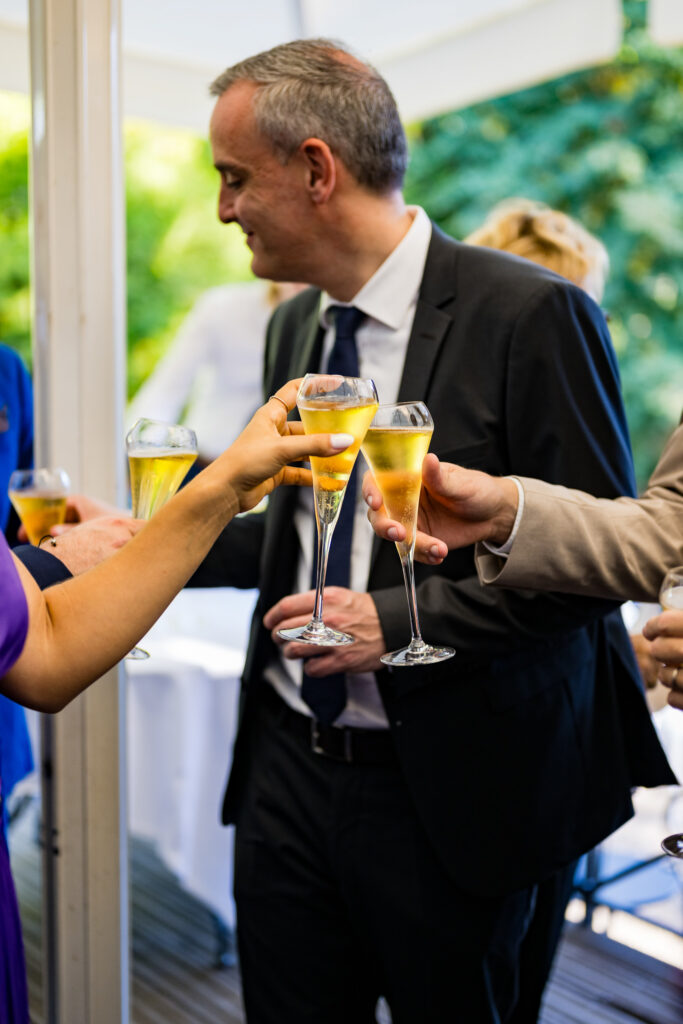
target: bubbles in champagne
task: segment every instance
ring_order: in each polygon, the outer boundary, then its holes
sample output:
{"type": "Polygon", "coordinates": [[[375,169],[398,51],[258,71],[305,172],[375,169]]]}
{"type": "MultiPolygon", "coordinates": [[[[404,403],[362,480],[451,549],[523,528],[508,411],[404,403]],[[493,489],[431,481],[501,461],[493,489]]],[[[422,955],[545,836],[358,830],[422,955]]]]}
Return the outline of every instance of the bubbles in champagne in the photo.
{"type": "Polygon", "coordinates": [[[143,449],[139,452],[129,450],[129,461],[132,507],[132,513],[135,518],[148,519],[166,503],[177,490],[196,458],[196,453],[173,450],[166,451],[160,450],[150,454],[148,449],[143,449]]]}
{"type": "Polygon", "coordinates": [[[334,523],[338,515],[345,491],[345,487],[343,486],[336,490],[329,490],[320,488],[316,490],[315,496],[317,512],[320,522],[329,525],[334,523]]]}

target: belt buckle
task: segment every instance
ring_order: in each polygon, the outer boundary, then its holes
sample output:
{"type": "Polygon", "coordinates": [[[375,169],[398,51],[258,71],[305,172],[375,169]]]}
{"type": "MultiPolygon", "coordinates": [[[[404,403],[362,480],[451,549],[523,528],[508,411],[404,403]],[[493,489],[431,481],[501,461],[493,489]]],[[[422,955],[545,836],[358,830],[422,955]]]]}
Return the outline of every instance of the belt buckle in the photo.
{"type": "Polygon", "coordinates": [[[352,748],[352,737],[351,730],[345,727],[333,731],[338,733],[342,741],[341,747],[339,752],[330,750],[327,746],[323,745],[320,727],[320,723],[313,717],[311,720],[311,750],[316,754],[334,760],[345,763],[353,763],[352,748]]]}

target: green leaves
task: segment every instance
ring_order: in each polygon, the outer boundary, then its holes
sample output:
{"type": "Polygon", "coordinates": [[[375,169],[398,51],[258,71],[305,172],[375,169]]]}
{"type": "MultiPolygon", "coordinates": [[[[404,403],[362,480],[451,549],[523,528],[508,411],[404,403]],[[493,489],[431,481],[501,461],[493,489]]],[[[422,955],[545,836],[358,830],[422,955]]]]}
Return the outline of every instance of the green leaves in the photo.
{"type": "Polygon", "coordinates": [[[622,371],[627,414],[632,431],[639,483],[644,484],[666,436],[680,416],[683,392],[683,188],[683,50],[661,50],[650,41],[643,28],[646,4],[625,0],[626,31],[623,49],[614,62],[416,125],[410,129],[411,158],[406,193],[408,200],[423,205],[434,220],[455,237],[464,237],[481,224],[492,206],[515,195],[540,200],[577,218],[607,246],[612,267],[604,301],[622,371]]]}

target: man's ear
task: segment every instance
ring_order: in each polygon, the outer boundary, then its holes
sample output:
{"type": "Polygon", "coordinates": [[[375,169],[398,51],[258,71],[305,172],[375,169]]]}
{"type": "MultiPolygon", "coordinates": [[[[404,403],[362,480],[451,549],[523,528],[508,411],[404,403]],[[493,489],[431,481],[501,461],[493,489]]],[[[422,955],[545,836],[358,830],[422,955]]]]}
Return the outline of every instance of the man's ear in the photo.
{"type": "Polygon", "coordinates": [[[313,137],[305,140],[300,147],[299,152],[304,163],[306,178],[306,187],[313,202],[318,204],[327,202],[333,193],[337,179],[337,170],[335,160],[328,144],[317,138],[313,137]]]}

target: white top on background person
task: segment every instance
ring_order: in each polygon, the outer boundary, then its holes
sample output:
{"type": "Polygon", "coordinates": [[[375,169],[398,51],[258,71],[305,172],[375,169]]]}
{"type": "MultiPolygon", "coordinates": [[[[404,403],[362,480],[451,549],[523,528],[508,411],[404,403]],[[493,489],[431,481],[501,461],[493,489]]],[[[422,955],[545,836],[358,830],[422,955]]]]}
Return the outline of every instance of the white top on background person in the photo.
{"type": "Polygon", "coordinates": [[[194,430],[198,438],[200,456],[205,462],[216,458],[243,428],[261,401],[261,380],[266,326],[275,305],[295,290],[296,286],[260,281],[227,284],[211,288],[201,295],[183,322],[174,341],[151,375],[134,396],[128,408],[126,418],[128,428],[141,416],[169,422],[182,422],[194,430]]]}

